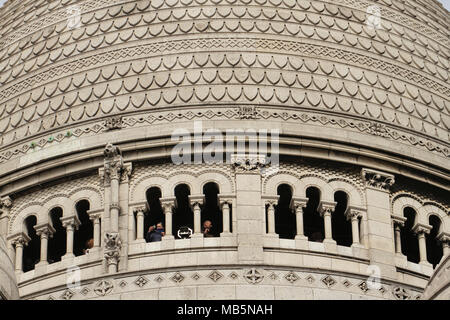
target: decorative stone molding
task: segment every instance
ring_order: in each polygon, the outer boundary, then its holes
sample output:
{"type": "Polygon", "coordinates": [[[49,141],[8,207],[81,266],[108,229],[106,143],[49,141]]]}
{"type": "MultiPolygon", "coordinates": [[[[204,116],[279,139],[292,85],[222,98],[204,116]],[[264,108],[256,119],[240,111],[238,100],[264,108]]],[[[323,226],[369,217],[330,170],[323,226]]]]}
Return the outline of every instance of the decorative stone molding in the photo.
{"type": "Polygon", "coordinates": [[[11,208],[13,203],[12,199],[8,196],[7,196],[0,198],[0,209],[9,209],[11,208]]]}
{"type": "Polygon", "coordinates": [[[244,174],[259,174],[261,169],[266,166],[266,160],[264,156],[258,155],[235,155],[237,154],[231,156],[231,162],[234,169],[235,173],[244,174]]]}
{"type": "Polygon", "coordinates": [[[263,281],[264,277],[263,273],[255,268],[252,268],[246,272],[245,273],[243,277],[249,283],[254,285],[258,284],[263,281]]]}
{"type": "Polygon", "coordinates": [[[105,126],[109,131],[118,129],[122,129],[122,116],[118,115],[116,116],[110,117],[105,120],[105,126]]]}
{"type": "Polygon", "coordinates": [[[407,220],[408,219],[402,216],[392,215],[391,216],[391,220],[392,218],[395,227],[403,227],[405,223],[407,220]]]}
{"type": "Polygon", "coordinates": [[[239,118],[242,119],[257,119],[258,117],[258,113],[256,107],[257,106],[253,106],[249,105],[251,106],[240,106],[238,109],[239,118]]]}
{"type": "Polygon", "coordinates": [[[53,226],[48,223],[44,223],[46,224],[36,225],[34,227],[35,231],[36,229],[36,233],[40,238],[43,234],[44,235],[48,238],[48,237],[52,237],[53,235],[56,231],[53,227],[53,226]]]}
{"type": "Polygon", "coordinates": [[[64,216],[60,218],[61,221],[64,228],[71,228],[74,230],[78,230],[78,229],[81,224],[81,223],[77,215],[78,214],[74,214],[70,216],[64,216]]]}
{"type": "Polygon", "coordinates": [[[120,180],[121,183],[129,183],[132,173],[133,167],[131,162],[128,162],[123,164],[122,172],[120,180]]]}
{"type": "Polygon", "coordinates": [[[373,187],[371,188],[379,189],[385,191],[389,191],[390,187],[395,183],[395,179],[394,175],[374,170],[370,169],[363,168],[361,172],[363,178],[366,183],[366,187],[373,187]]]}

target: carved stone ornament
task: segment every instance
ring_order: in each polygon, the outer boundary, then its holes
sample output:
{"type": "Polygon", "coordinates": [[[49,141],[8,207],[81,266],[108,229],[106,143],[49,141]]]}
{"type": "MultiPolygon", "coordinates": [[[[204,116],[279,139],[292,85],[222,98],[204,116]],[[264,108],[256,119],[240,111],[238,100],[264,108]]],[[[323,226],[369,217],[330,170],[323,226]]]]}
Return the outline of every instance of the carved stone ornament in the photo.
{"type": "Polygon", "coordinates": [[[112,130],[121,129],[122,127],[122,116],[114,116],[105,120],[105,126],[108,130],[112,130]]]}
{"type": "Polygon", "coordinates": [[[115,179],[116,180],[120,179],[122,171],[123,165],[123,160],[121,152],[119,148],[111,143],[108,143],[105,148],[104,153],[104,173],[106,184],[111,180],[115,179]]]}
{"type": "Polygon", "coordinates": [[[260,173],[260,170],[266,166],[266,160],[264,156],[254,155],[232,155],[231,162],[234,168],[236,173],[260,173]]]}
{"type": "Polygon", "coordinates": [[[117,265],[120,260],[120,252],[122,245],[122,244],[119,233],[106,233],[105,236],[105,244],[104,255],[108,265],[112,264],[117,265]]]}
{"type": "Polygon", "coordinates": [[[386,191],[389,191],[390,187],[395,183],[395,178],[394,176],[390,174],[369,169],[362,169],[361,173],[364,181],[365,181],[367,187],[370,187],[386,191]]]}

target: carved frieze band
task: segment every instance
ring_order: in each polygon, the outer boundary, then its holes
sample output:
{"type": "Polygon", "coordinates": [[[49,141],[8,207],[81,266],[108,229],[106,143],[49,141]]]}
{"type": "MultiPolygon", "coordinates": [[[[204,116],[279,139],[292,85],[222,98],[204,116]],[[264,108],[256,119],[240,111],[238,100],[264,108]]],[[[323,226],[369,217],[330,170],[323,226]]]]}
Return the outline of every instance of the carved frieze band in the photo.
{"type": "MultiPolygon", "coordinates": [[[[256,111],[257,118],[264,119],[281,119],[285,121],[292,121],[306,123],[315,123],[319,125],[346,129],[383,137],[390,140],[397,141],[420,147],[425,150],[437,153],[446,157],[450,156],[449,148],[445,145],[436,143],[436,141],[393,128],[381,123],[376,123],[368,121],[350,119],[342,117],[327,115],[318,113],[295,111],[286,111],[280,112],[273,109],[257,108],[256,111]]],[[[133,116],[123,117],[122,129],[144,126],[149,124],[173,122],[177,120],[218,119],[241,119],[242,113],[241,109],[234,107],[224,108],[217,109],[211,108],[200,111],[182,110],[175,112],[154,112],[133,116]]],[[[109,130],[105,125],[105,121],[101,121],[93,124],[80,126],[71,130],[71,134],[67,136],[66,131],[52,134],[54,138],[51,142],[48,138],[42,138],[35,142],[34,147],[29,143],[0,152],[0,163],[13,159],[18,156],[25,154],[34,148],[44,148],[50,145],[70,139],[86,136],[96,135],[109,130]]]]}

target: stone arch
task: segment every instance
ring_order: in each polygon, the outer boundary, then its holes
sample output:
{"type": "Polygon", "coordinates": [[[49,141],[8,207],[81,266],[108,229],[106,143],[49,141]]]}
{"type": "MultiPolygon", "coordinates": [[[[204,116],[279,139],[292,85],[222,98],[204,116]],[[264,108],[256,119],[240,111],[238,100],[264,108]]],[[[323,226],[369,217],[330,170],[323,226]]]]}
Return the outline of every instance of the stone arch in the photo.
{"type": "Polygon", "coordinates": [[[225,194],[230,194],[232,193],[234,189],[232,184],[228,178],[228,177],[223,174],[222,172],[215,171],[213,172],[203,172],[199,174],[197,178],[199,183],[199,191],[200,189],[202,194],[203,190],[203,187],[208,183],[213,182],[211,183],[216,183],[219,188],[220,193],[225,194]]]}
{"type": "Polygon", "coordinates": [[[170,192],[169,197],[174,197],[175,195],[175,187],[182,184],[186,184],[189,187],[191,195],[195,195],[202,194],[202,190],[200,186],[199,182],[194,175],[184,172],[181,172],[178,174],[170,177],[167,182],[167,192],[171,191],[170,192]]]}
{"type": "Polygon", "coordinates": [[[61,207],[63,210],[63,217],[72,216],[75,212],[75,202],[71,199],[64,195],[59,194],[54,196],[50,197],[43,201],[43,205],[45,208],[47,216],[46,220],[42,221],[45,223],[49,221],[49,219],[48,215],[51,210],[52,209],[56,207],[61,207]]]}
{"type": "Polygon", "coordinates": [[[342,191],[346,193],[348,196],[348,206],[352,206],[361,208],[365,207],[365,202],[360,190],[353,184],[350,182],[343,179],[335,178],[337,179],[330,179],[328,183],[332,189],[334,194],[338,191],[342,191]]]}
{"type": "Polygon", "coordinates": [[[169,197],[174,193],[169,189],[168,185],[168,181],[166,177],[162,175],[150,175],[141,179],[135,184],[131,190],[130,199],[131,202],[143,202],[147,201],[146,194],[147,190],[153,187],[157,187],[161,190],[162,198],[169,197]]]}
{"type": "Polygon", "coordinates": [[[408,207],[410,207],[416,211],[415,221],[414,225],[418,222],[419,210],[422,206],[422,203],[421,203],[416,199],[407,194],[402,194],[397,196],[393,199],[392,208],[392,214],[396,216],[403,217],[404,217],[404,209],[408,207]]]}
{"type": "Polygon", "coordinates": [[[430,216],[433,215],[439,218],[441,222],[441,226],[439,232],[439,233],[443,231],[448,233],[449,231],[450,233],[449,226],[448,215],[441,208],[436,205],[431,203],[428,203],[424,205],[418,210],[418,223],[428,225],[430,216]]]}
{"type": "Polygon", "coordinates": [[[309,187],[315,187],[319,189],[320,191],[320,197],[321,201],[335,202],[334,201],[334,195],[333,190],[331,187],[324,178],[317,175],[306,175],[301,177],[301,181],[303,185],[303,187],[300,193],[301,196],[304,197],[306,196],[306,189],[309,187]]]}
{"type": "Polygon", "coordinates": [[[265,185],[264,194],[271,194],[276,195],[278,186],[285,184],[289,185],[292,189],[293,197],[304,197],[306,193],[306,188],[303,181],[298,178],[297,176],[287,172],[283,172],[276,175],[271,176],[266,180],[265,185]]]}
{"type": "Polygon", "coordinates": [[[25,220],[30,216],[35,216],[37,221],[37,225],[48,222],[42,218],[49,217],[41,213],[48,212],[46,208],[39,204],[35,204],[30,206],[25,206],[24,210],[21,210],[12,223],[10,227],[11,234],[15,234],[23,232],[26,233],[25,220]]]}
{"type": "Polygon", "coordinates": [[[90,203],[91,207],[90,211],[91,210],[98,210],[103,208],[103,200],[101,194],[96,189],[92,188],[80,188],[76,190],[75,190],[70,194],[69,199],[73,202],[74,206],[78,202],[82,200],[86,200],[90,203]]]}

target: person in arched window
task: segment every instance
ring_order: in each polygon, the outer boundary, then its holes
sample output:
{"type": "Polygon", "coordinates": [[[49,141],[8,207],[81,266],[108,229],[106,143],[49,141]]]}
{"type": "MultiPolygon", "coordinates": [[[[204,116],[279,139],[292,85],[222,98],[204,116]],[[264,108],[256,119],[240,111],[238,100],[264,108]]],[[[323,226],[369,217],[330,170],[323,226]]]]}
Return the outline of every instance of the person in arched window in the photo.
{"type": "Polygon", "coordinates": [[[165,235],[164,228],[162,222],[160,222],[155,225],[151,226],[150,226],[146,235],[145,238],[147,242],[154,242],[161,241],[163,236],[165,235]]]}
{"type": "Polygon", "coordinates": [[[211,231],[211,230],[213,226],[211,221],[209,220],[205,220],[203,224],[203,233],[204,237],[214,237],[214,236],[211,231]]]}
{"type": "Polygon", "coordinates": [[[83,249],[83,254],[89,254],[90,249],[92,249],[94,245],[94,239],[92,238],[88,240],[87,240],[85,244],[85,249],[83,249]]]}

